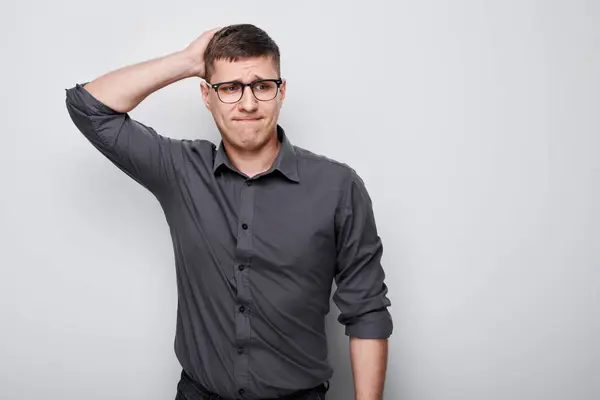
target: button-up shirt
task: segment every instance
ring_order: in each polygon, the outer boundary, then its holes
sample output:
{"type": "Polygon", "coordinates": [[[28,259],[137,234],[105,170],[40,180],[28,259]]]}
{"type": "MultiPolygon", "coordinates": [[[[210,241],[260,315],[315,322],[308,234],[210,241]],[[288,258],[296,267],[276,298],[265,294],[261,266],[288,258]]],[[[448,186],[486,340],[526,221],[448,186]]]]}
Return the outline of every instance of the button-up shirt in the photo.
{"type": "Polygon", "coordinates": [[[393,328],[381,259],[382,243],[377,231],[371,201],[363,182],[354,170],[348,166],[291,144],[282,127],[277,125],[277,133],[281,146],[272,166],[265,172],[250,178],[235,168],[228,157],[222,142],[219,147],[207,140],[179,140],[160,135],[154,129],[112,109],[95,98],[80,83],[66,90],[66,105],[73,122],[82,134],[117,167],[150,191],[160,203],[169,226],[174,250],[178,295],[175,353],[184,371],[211,391],[228,398],[260,399],[278,397],[325,382],[333,375],[328,356],[325,324],[333,282],[337,285],[332,299],[340,311],[338,321],[345,326],[346,335],[361,338],[388,338],[393,328]]]}

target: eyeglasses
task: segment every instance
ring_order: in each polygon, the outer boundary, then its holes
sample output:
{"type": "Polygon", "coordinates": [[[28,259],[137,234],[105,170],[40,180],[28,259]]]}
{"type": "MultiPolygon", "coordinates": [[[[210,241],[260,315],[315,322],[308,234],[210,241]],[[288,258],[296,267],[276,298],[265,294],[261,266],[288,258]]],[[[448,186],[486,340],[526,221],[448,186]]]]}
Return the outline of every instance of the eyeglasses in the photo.
{"type": "Polygon", "coordinates": [[[246,86],[250,86],[252,92],[255,98],[260,101],[268,101],[273,99],[277,96],[280,86],[284,81],[280,78],[276,79],[265,79],[257,80],[247,84],[237,81],[225,82],[213,84],[210,84],[217,94],[221,102],[229,104],[236,103],[242,99],[244,92],[246,86]]]}

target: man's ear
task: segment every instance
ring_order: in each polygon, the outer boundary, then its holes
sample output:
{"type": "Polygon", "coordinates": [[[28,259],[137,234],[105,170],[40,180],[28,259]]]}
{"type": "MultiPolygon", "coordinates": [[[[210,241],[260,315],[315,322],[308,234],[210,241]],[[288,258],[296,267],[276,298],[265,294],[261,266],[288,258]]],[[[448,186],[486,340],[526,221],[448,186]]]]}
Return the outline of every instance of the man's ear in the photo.
{"type": "Polygon", "coordinates": [[[285,78],[280,86],[280,101],[282,105],[283,103],[284,99],[285,101],[287,85],[287,80],[286,82],[285,78]]]}
{"type": "Polygon", "coordinates": [[[209,94],[212,89],[205,81],[200,81],[200,86],[202,94],[203,102],[204,100],[205,105],[209,112],[212,112],[211,109],[209,94]]]}

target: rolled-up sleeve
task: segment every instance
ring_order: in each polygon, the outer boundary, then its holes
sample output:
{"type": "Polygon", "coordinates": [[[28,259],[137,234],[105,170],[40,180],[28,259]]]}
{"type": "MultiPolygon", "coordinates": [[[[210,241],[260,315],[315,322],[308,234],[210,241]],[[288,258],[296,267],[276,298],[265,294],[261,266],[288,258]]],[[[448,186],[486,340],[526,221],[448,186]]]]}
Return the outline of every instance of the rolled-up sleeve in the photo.
{"type": "Polygon", "coordinates": [[[381,240],[377,232],[371,200],[362,179],[352,170],[348,181],[343,199],[336,213],[336,233],[337,258],[335,279],[337,287],[333,299],[340,310],[339,322],[345,325],[345,333],[349,336],[367,339],[387,338],[392,334],[393,324],[388,308],[391,304],[387,296],[388,289],[384,281],[385,275],[381,262],[383,249],[381,240]]]}
{"type": "Polygon", "coordinates": [[[155,194],[161,190],[167,188],[174,177],[174,169],[173,154],[177,141],[157,134],[155,130],[131,118],[128,114],[115,111],[92,96],[84,87],[84,82],[66,90],[66,107],[73,122],[78,129],[92,144],[98,150],[120,169],[139,183],[155,194]]]}

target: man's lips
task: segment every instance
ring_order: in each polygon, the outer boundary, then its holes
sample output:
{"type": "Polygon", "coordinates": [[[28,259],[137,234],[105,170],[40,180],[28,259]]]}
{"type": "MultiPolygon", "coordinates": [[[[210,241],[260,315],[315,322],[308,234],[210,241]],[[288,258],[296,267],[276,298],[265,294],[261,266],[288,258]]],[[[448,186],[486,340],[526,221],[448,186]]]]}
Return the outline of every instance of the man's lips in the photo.
{"type": "Polygon", "coordinates": [[[234,119],[234,121],[249,122],[253,121],[257,121],[261,119],[262,119],[262,117],[259,117],[255,118],[242,118],[234,119]]]}

